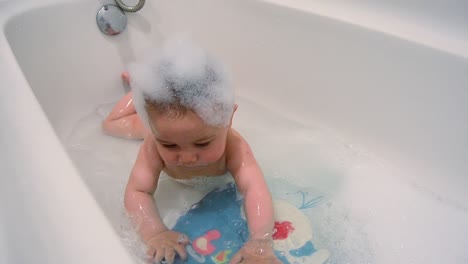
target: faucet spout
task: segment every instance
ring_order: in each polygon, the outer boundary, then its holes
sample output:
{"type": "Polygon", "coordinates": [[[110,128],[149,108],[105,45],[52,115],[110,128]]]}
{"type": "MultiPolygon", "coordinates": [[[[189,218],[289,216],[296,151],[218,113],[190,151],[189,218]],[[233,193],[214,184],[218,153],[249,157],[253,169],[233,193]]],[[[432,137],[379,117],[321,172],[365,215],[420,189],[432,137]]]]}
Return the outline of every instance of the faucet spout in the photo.
{"type": "Polygon", "coordinates": [[[139,0],[139,2],[134,6],[129,6],[125,4],[124,4],[122,0],[115,0],[115,1],[119,6],[121,9],[127,12],[136,12],[140,10],[144,6],[145,2],[145,0],[139,0]]]}

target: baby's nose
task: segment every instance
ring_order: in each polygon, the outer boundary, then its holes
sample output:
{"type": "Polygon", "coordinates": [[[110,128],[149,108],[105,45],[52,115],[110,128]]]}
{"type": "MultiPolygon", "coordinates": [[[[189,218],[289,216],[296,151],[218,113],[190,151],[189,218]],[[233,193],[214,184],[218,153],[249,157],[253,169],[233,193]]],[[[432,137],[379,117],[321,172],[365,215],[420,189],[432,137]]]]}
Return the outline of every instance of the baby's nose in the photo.
{"type": "Polygon", "coordinates": [[[195,154],[190,152],[182,152],[181,154],[180,152],[179,161],[183,164],[190,164],[196,162],[197,158],[195,154]]]}

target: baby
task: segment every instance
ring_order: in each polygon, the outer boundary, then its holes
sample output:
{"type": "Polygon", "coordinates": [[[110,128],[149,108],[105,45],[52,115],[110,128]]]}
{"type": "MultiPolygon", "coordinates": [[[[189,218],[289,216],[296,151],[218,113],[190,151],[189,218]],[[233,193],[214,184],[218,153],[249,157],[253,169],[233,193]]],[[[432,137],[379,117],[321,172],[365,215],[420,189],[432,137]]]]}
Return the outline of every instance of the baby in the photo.
{"type": "Polygon", "coordinates": [[[143,240],[148,247],[148,254],[152,262],[160,263],[163,259],[168,263],[173,263],[176,255],[183,259],[188,256],[184,246],[190,243],[186,235],[168,229],[163,222],[156,207],[153,195],[157,188],[160,173],[164,172],[172,178],[183,180],[209,176],[214,177],[230,172],[240,193],[244,198],[244,207],[251,239],[232,258],[230,263],[281,263],[275,256],[272,246],[272,234],[274,226],[272,199],[262,173],[248,144],[237,131],[231,128],[232,119],[237,107],[234,103],[234,94],[221,65],[213,58],[197,47],[180,41],[168,43],[157,57],[153,57],[144,63],[129,65],[129,72],[122,75],[123,79],[129,80],[133,92],[123,97],[103,123],[103,130],[110,135],[131,138],[144,138],[125,190],[125,206],[134,221],[143,240]]]}

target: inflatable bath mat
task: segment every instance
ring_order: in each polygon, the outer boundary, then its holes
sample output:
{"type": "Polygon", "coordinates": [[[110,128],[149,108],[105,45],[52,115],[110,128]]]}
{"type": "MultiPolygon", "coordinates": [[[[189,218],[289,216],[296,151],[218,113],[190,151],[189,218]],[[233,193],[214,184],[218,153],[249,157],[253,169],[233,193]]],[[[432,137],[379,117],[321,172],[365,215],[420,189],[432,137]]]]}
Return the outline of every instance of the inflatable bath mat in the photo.
{"type": "MultiPolygon", "coordinates": [[[[186,214],[178,218],[173,230],[184,233],[189,237],[191,244],[186,247],[188,258],[185,262],[176,258],[175,264],[183,263],[192,264],[204,263],[213,264],[229,263],[232,256],[241,248],[248,238],[247,224],[243,213],[242,202],[234,184],[230,183],[224,188],[219,188],[212,191],[189,209],[186,214]]],[[[276,254],[281,261],[286,264],[300,263],[309,264],[322,264],[329,258],[329,252],[324,249],[317,250],[312,242],[312,229],[309,221],[302,211],[286,201],[280,200],[274,200],[275,216],[275,230],[273,234],[273,246],[276,254]]]]}

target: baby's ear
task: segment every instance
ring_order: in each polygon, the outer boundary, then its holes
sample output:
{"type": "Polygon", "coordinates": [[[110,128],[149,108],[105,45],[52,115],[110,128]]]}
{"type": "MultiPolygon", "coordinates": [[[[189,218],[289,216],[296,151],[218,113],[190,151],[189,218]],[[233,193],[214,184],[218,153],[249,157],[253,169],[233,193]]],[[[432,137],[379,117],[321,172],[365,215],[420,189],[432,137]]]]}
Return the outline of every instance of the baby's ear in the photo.
{"type": "Polygon", "coordinates": [[[232,122],[234,114],[238,108],[238,105],[236,104],[234,104],[234,109],[230,119],[229,126],[227,127],[231,127],[232,126],[232,122]]]}

